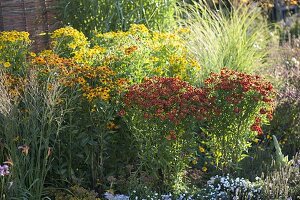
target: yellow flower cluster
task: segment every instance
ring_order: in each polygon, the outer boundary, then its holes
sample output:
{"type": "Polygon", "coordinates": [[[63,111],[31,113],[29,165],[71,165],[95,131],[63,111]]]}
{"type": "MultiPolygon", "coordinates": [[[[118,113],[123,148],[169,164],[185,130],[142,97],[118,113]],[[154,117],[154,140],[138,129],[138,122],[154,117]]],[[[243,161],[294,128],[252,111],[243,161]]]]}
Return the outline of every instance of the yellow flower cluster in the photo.
{"type": "Polygon", "coordinates": [[[31,42],[31,40],[29,38],[29,34],[30,33],[21,31],[22,32],[16,31],[3,31],[5,32],[0,32],[0,44],[13,43],[22,42],[26,44],[30,44],[31,42]]]}
{"type": "Polygon", "coordinates": [[[21,67],[25,61],[28,48],[31,43],[31,41],[29,38],[29,34],[28,32],[8,31],[3,31],[5,32],[0,32],[0,66],[2,66],[5,68],[17,69],[21,67]]]}
{"type": "Polygon", "coordinates": [[[141,24],[131,24],[130,26],[129,33],[134,34],[141,34],[139,33],[148,34],[149,32],[149,31],[145,25],[141,24]]]}
{"type": "Polygon", "coordinates": [[[103,46],[106,48],[105,58],[111,58],[108,63],[114,70],[119,72],[122,75],[126,76],[130,75],[132,83],[141,81],[145,77],[159,76],[178,77],[187,81],[193,81],[199,73],[200,67],[196,60],[192,58],[185,46],[184,40],[181,38],[189,33],[189,29],[179,29],[174,33],[151,32],[143,25],[133,24],[127,32],[112,32],[96,34],[96,35],[93,39],[93,43],[103,46]]]}
{"type": "Polygon", "coordinates": [[[119,90],[123,90],[126,84],[126,80],[121,79],[115,77],[115,72],[106,66],[98,66],[94,67],[87,65],[81,64],[77,64],[74,59],[68,58],[62,58],[55,54],[48,51],[49,52],[44,52],[40,55],[33,58],[32,63],[37,67],[40,72],[41,77],[46,76],[50,73],[55,74],[60,82],[65,86],[81,91],[82,96],[90,102],[94,100],[99,99],[107,102],[110,98],[112,93],[119,92],[119,90]]]}
{"type": "Polygon", "coordinates": [[[106,51],[106,49],[102,47],[98,46],[94,46],[93,48],[83,48],[78,51],[75,52],[73,57],[77,63],[84,64],[92,65],[97,62],[102,60],[104,58],[104,54],[106,51]]]}
{"type": "Polygon", "coordinates": [[[69,26],[55,30],[51,36],[51,45],[53,49],[61,55],[65,57],[71,57],[71,56],[74,52],[82,49],[87,47],[89,43],[87,39],[83,33],[69,26]]]}

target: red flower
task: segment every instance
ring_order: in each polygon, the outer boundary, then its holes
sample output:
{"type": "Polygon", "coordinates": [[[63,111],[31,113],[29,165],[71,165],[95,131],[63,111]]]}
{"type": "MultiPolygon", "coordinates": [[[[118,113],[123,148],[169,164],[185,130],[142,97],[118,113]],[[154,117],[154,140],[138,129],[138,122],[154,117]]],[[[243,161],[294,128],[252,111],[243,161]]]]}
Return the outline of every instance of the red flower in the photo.
{"type": "Polygon", "coordinates": [[[250,131],[255,131],[259,134],[257,135],[262,135],[263,133],[262,129],[261,128],[258,124],[253,124],[250,129],[252,130],[250,131]]]}
{"type": "Polygon", "coordinates": [[[237,107],[235,107],[234,110],[235,113],[239,113],[240,111],[241,110],[237,107]]]}
{"type": "Polygon", "coordinates": [[[264,108],[261,108],[260,110],[260,114],[266,114],[267,112],[268,111],[264,108]]]}
{"type": "Polygon", "coordinates": [[[261,122],[261,118],[257,117],[255,119],[255,123],[258,124],[262,123],[261,122]]]}
{"type": "Polygon", "coordinates": [[[123,116],[127,113],[126,112],[124,109],[121,109],[118,113],[118,115],[122,117],[123,116]]]}
{"type": "Polygon", "coordinates": [[[270,121],[273,119],[273,115],[270,113],[269,114],[268,112],[267,117],[270,121]]]}

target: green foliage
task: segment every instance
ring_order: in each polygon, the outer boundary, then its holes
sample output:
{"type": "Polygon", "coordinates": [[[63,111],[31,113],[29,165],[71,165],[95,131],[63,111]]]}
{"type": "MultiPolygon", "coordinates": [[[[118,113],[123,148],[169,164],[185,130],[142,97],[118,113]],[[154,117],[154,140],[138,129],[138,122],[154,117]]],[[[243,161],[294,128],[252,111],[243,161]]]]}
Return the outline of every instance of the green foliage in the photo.
{"type": "Polygon", "coordinates": [[[70,187],[68,191],[60,191],[55,194],[55,200],[98,200],[96,199],[100,200],[101,199],[97,198],[97,193],[96,193],[93,191],[89,191],[84,188],[83,188],[79,186],[75,185],[75,186],[70,187]]]}
{"type": "MultiPolygon", "coordinates": [[[[200,67],[194,58],[187,51],[185,42],[183,41],[183,37],[190,32],[186,29],[179,29],[173,33],[151,32],[143,25],[132,24],[127,32],[110,32],[102,34],[97,34],[93,37],[92,42],[93,45],[97,45],[106,48],[105,56],[109,66],[114,70],[117,71],[120,76],[128,79],[130,84],[135,83],[140,83],[144,77],[162,76],[163,77],[178,77],[186,81],[193,83],[197,82],[200,71],[200,67]]],[[[76,57],[80,61],[80,51],[76,57]]]]}
{"type": "Polygon", "coordinates": [[[193,153],[195,148],[195,137],[193,132],[193,124],[192,117],[187,114],[189,104],[184,98],[193,90],[191,86],[181,80],[173,78],[153,78],[148,80],[144,80],[141,84],[133,85],[126,94],[124,98],[125,105],[122,113],[130,129],[138,151],[138,167],[132,185],[141,187],[146,186],[151,190],[162,192],[172,191],[178,193],[186,190],[186,182],[184,179],[184,174],[188,167],[189,160],[193,157],[193,153]]]}
{"type": "Polygon", "coordinates": [[[277,139],[276,136],[273,135],[272,138],[273,138],[274,146],[276,151],[275,152],[276,156],[275,154],[275,159],[277,167],[284,166],[289,164],[288,161],[288,156],[284,156],[281,151],[281,149],[277,139]]]}
{"type": "Polygon", "coordinates": [[[264,80],[257,76],[241,73],[227,69],[222,69],[220,74],[216,74],[212,73],[210,77],[205,80],[205,87],[210,93],[210,94],[215,100],[210,116],[205,124],[206,128],[204,130],[208,138],[206,143],[213,155],[216,165],[225,171],[231,168],[235,170],[236,166],[246,155],[247,149],[251,146],[251,142],[255,137],[257,135],[262,135],[262,130],[260,126],[268,121],[272,117],[273,103],[274,93],[272,85],[264,80]]]}
{"type": "Polygon", "coordinates": [[[300,94],[300,67],[298,59],[300,55],[299,43],[299,39],[294,39],[291,43],[286,43],[282,46],[276,48],[278,49],[272,54],[272,58],[274,62],[272,66],[268,69],[267,73],[273,77],[272,82],[276,83],[275,85],[278,89],[278,94],[276,99],[277,105],[274,111],[274,117],[270,124],[270,126],[267,131],[275,135],[278,139],[281,146],[283,152],[291,157],[295,155],[300,149],[299,138],[300,140],[300,94]]]}
{"type": "Polygon", "coordinates": [[[164,30],[172,28],[175,23],[173,16],[176,0],[138,0],[134,1],[126,0],[88,0],[90,1],[82,0],[60,0],[61,6],[61,18],[66,25],[70,25],[79,30],[90,37],[94,31],[104,32],[122,30],[128,30],[130,25],[134,23],[139,24],[143,24],[152,29],[164,30]]]}
{"type": "Polygon", "coordinates": [[[181,9],[179,9],[178,14],[182,19],[180,22],[182,26],[189,28],[191,31],[187,38],[187,47],[195,56],[202,67],[202,81],[212,72],[216,72],[225,67],[235,70],[244,72],[251,73],[265,66],[267,53],[267,46],[269,39],[269,34],[266,21],[262,18],[258,9],[251,6],[241,5],[237,7],[228,8],[219,8],[209,5],[205,0],[201,0],[197,3],[195,2],[191,5],[183,4],[181,9]]]}

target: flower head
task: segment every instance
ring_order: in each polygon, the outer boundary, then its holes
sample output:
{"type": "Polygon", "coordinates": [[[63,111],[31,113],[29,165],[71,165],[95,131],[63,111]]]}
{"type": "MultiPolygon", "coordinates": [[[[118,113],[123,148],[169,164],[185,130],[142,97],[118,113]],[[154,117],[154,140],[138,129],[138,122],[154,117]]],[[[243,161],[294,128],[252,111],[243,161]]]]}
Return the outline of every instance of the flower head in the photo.
{"type": "Polygon", "coordinates": [[[10,171],[9,173],[9,166],[5,164],[4,165],[0,165],[0,176],[5,176],[9,175],[10,171]]]}

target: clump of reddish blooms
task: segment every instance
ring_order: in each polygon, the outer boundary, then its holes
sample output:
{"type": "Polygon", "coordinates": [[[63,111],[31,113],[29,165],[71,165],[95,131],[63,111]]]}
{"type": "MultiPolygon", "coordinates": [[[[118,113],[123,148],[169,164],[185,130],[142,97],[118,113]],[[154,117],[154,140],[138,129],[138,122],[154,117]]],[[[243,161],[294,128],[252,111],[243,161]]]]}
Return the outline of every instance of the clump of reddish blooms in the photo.
{"type": "MultiPolygon", "coordinates": [[[[220,74],[212,73],[210,77],[205,80],[205,87],[212,95],[216,97],[217,101],[215,104],[215,115],[219,115],[222,113],[226,112],[227,116],[230,115],[238,117],[245,116],[245,114],[251,114],[246,112],[250,112],[249,109],[253,108],[260,107],[260,110],[254,115],[265,115],[270,121],[272,118],[272,112],[274,93],[273,88],[271,83],[266,81],[258,76],[255,76],[239,72],[224,68],[222,69],[220,74]]],[[[258,134],[262,134],[261,124],[261,120],[257,117],[255,121],[251,126],[250,129],[257,132],[258,134]]]]}
{"type": "MultiPolygon", "coordinates": [[[[272,108],[274,92],[271,83],[267,82],[259,77],[223,68],[220,74],[212,73],[210,77],[205,80],[205,85],[201,88],[197,88],[177,78],[155,77],[146,79],[140,84],[136,84],[130,87],[124,98],[125,107],[125,111],[135,107],[140,110],[146,120],[155,118],[163,122],[167,121],[177,124],[188,120],[209,121],[215,119],[217,123],[222,123],[226,126],[232,122],[232,118],[247,117],[254,115],[259,117],[265,115],[266,118],[272,119],[272,108]]],[[[256,120],[249,130],[258,132],[258,134],[262,134],[261,124],[261,120],[256,120]]]]}
{"type": "Polygon", "coordinates": [[[146,79],[142,83],[131,86],[125,96],[124,101],[126,108],[135,107],[141,110],[144,114],[144,118],[157,118],[162,121],[168,121],[177,124],[181,122],[186,121],[187,118],[194,117],[198,119],[206,119],[208,115],[211,104],[208,95],[207,91],[194,87],[187,83],[177,78],[156,77],[152,78],[146,79]]]}

